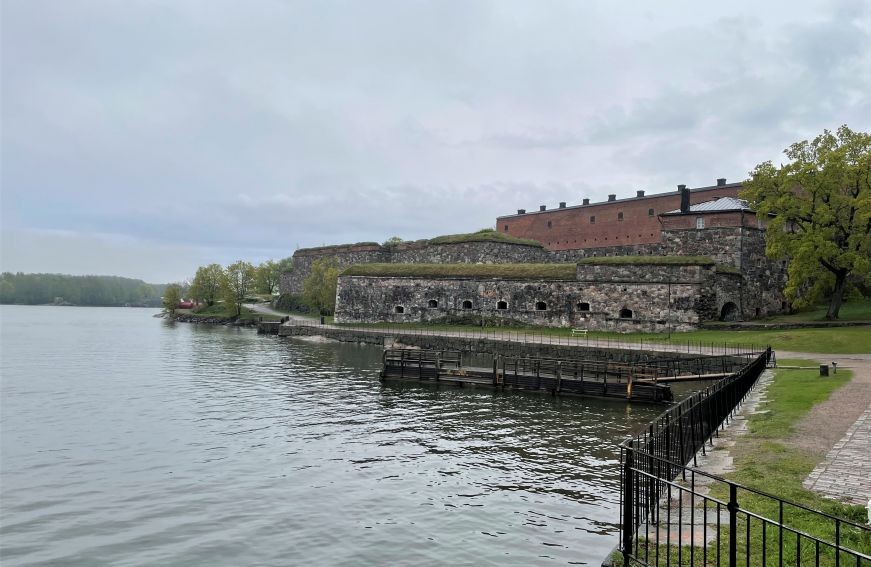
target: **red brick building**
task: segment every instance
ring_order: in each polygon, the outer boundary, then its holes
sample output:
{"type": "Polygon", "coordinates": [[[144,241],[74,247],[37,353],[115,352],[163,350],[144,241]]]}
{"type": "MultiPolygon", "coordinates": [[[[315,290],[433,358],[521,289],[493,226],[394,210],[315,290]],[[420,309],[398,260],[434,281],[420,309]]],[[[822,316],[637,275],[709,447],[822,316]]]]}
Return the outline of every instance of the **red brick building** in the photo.
{"type": "MultiPolygon", "coordinates": [[[[559,208],[547,210],[543,204],[539,211],[527,212],[521,208],[517,214],[497,217],[497,231],[519,237],[537,240],[550,250],[566,250],[659,243],[663,228],[661,214],[681,208],[681,184],[677,191],[646,196],[641,190],[633,198],[617,199],[615,195],[609,195],[609,201],[591,204],[587,198],[581,205],[568,206],[561,202],[559,208]]],[[[739,183],[726,184],[726,179],[718,179],[716,185],[691,189],[689,205],[693,205],[723,197],[736,197],[743,186],[739,183]]]]}

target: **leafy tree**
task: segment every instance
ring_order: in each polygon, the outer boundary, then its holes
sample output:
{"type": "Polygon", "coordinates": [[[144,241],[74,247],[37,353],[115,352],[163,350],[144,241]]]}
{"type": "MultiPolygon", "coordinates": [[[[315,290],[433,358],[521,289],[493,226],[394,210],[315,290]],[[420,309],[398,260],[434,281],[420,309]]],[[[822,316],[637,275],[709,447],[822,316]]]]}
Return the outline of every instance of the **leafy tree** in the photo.
{"type": "Polygon", "coordinates": [[[742,195],[762,218],[774,213],[766,232],[767,254],[774,258],[789,258],[788,279],[785,295],[798,307],[812,304],[826,293],[831,293],[826,319],[836,319],[848,288],[871,278],[871,135],[841,126],[835,134],[827,130],[809,142],[805,140],[791,145],[784,153],[791,161],[787,165],[775,166],[769,161],[756,166],[742,195]]]}
{"type": "Polygon", "coordinates": [[[258,292],[271,295],[274,293],[278,286],[281,272],[278,263],[270,259],[262,263],[257,267],[256,286],[258,292]]]}
{"type": "Polygon", "coordinates": [[[81,305],[116,306],[131,305],[145,305],[159,307],[164,286],[147,284],[141,280],[111,276],[76,276],[57,274],[30,274],[5,272],[0,277],[0,303],[12,303],[29,305],[54,303],[58,297],[65,302],[81,305]]]}
{"type": "Polygon", "coordinates": [[[7,278],[7,274],[3,274],[0,278],[0,303],[13,303],[15,299],[15,287],[10,278],[7,278]]]}
{"type": "Polygon", "coordinates": [[[212,306],[218,299],[222,288],[225,275],[223,268],[218,264],[210,264],[198,268],[190,287],[189,292],[190,296],[194,299],[204,301],[208,306],[212,306]]]}
{"type": "Polygon", "coordinates": [[[293,268],[293,256],[287,257],[283,259],[278,262],[278,267],[279,273],[291,272],[293,268]]]}
{"type": "Polygon", "coordinates": [[[233,306],[235,316],[241,315],[241,308],[244,301],[247,296],[254,291],[256,276],[256,269],[251,263],[240,260],[235,263],[228,266],[224,271],[224,275],[221,295],[228,306],[233,306]]]}
{"type": "Polygon", "coordinates": [[[397,236],[393,236],[389,238],[383,243],[383,246],[388,247],[390,247],[395,246],[404,242],[405,242],[401,237],[397,236]]]}
{"type": "Polygon", "coordinates": [[[321,314],[333,313],[335,306],[338,277],[341,271],[336,261],[332,258],[327,257],[312,262],[309,276],[303,281],[302,290],[304,300],[321,314]]]}
{"type": "Polygon", "coordinates": [[[163,310],[173,316],[182,298],[181,290],[181,286],[177,284],[170,284],[164,292],[162,300],[163,310]]]}

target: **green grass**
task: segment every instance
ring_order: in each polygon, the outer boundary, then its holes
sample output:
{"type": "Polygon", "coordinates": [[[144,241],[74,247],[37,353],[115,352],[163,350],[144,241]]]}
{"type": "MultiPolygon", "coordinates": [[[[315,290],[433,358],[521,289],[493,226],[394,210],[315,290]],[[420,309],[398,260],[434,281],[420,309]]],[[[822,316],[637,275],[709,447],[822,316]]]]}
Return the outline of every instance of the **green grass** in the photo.
{"type": "MultiPolygon", "coordinates": [[[[235,314],[232,308],[227,308],[221,303],[217,303],[211,306],[205,306],[195,310],[177,310],[178,313],[183,313],[198,317],[213,317],[232,318],[235,314]]],[[[277,321],[281,319],[280,316],[257,313],[249,308],[243,306],[239,315],[238,320],[259,320],[260,317],[264,321],[277,321]]]]}
{"type": "Polygon", "coordinates": [[[501,232],[490,230],[485,230],[472,233],[445,235],[436,237],[427,241],[430,244],[449,244],[473,242],[494,242],[515,244],[531,246],[542,248],[542,244],[536,240],[520,238],[501,232]]]}
{"type": "MultiPolygon", "coordinates": [[[[809,322],[825,321],[825,316],[829,305],[819,305],[809,309],[788,315],[781,315],[758,320],[759,322],[772,323],[809,322]]],[[[839,314],[839,321],[871,321],[871,299],[854,299],[846,302],[842,305],[839,314]]]]}
{"type": "Polygon", "coordinates": [[[577,264],[598,265],[693,265],[710,266],[717,263],[709,256],[603,256],[601,257],[590,257],[579,260],[577,264]]]}
{"type": "MultiPolygon", "coordinates": [[[[749,433],[739,438],[730,450],[736,471],[725,476],[731,480],[744,486],[765,492],[862,525],[867,517],[864,507],[844,504],[825,498],[803,487],[802,483],[819,461],[819,457],[799,448],[795,438],[795,427],[813,406],[827,400],[834,391],[850,381],[853,373],[843,370],[826,378],[820,378],[818,369],[810,370],[777,369],[774,381],[768,387],[766,401],[760,409],[764,412],[751,415],[748,421],[749,433]]],[[[817,514],[787,505],[784,510],[785,521],[790,526],[833,542],[836,534],[834,523],[817,514]]],[[[738,501],[741,508],[771,519],[777,519],[779,510],[777,501],[746,491],[738,491],[738,501]]],[[[848,547],[871,555],[871,538],[857,530],[844,527],[842,531],[842,543],[848,547]]],[[[762,540],[761,526],[751,521],[751,548],[761,549],[762,540]]],[[[786,564],[795,564],[795,537],[788,539],[786,564]]],[[[728,500],[728,492],[724,484],[712,489],[712,496],[728,500]]],[[[767,541],[769,557],[776,557],[777,541],[769,535],[767,541]]],[[[815,361],[801,360],[783,361],[790,365],[815,365],[815,361]]],[[[746,541],[746,524],[739,526],[739,543],[746,541]]],[[[802,564],[809,560],[810,542],[805,540],[806,551],[802,555],[802,564]]],[[[829,553],[825,564],[834,563],[834,553],[829,553]]]]}
{"type": "MultiPolygon", "coordinates": [[[[871,342],[868,338],[871,333],[869,327],[841,327],[837,328],[818,328],[775,330],[768,329],[739,331],[719,330],[704,330],[671,334],[670,339],[667,333],[612,333],[591,331],[588,336],[590,341],[613,341],[683,346],[688,343],[721,346],[725,345],[734,346],[754,345],[763,348],[769,345],[776,350],[825,354],[871,354],[871,342]]],[[[407,323],[376,323],[372,324],[342,324],[349,327],[404,329],[412,330],[482,332],[491,335],[495,333],[527,334],[531,337],[569,337],[572,329],[562,328],[519,326],[500,327],[472,325],[407,323]]]]}
{"type": "Polygon", "coordinates": [[[573,280],[576,276],[576,266],[572,264],[408,264],[374,263],[351,266],[341,274],[347,276],[411,277],[438,278],[472,277],[523,280],[573,280]]]}

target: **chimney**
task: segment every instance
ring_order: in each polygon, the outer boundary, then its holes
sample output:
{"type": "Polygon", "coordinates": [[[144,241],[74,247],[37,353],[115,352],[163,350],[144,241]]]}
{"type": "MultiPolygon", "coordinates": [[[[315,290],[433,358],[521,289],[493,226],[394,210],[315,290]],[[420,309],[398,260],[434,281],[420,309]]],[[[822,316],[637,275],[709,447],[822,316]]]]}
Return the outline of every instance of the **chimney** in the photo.
{"type": "Polygon", "coordinates": [[[609,202],[617,200],[616,199],[616,194],[609,194],[608,196],[608,200],[609,202]]]}
{"type": "Polygon", "coordinates": [[[637,197],[644,197],[645,193],[645,191],[643,190],[637,190],[637,197]]]}
{"type": "Polygon", "coordinates": [[[518,215],[521,215],[526,213],[526,210],[524,209],[518,209],[517,212],[518,215]]]}
{"type": "Polygon", "coordinates": [[[545,211],[546,209],[546,205],[540,205],[540,209],[539,210],[541,211],[545,211]]]}
{"type": "Polygon", "coordinates": [[[725,186],[727,181],[727,179],[725,178],[718,178],[717,181],[717,186],[725,186]]]}
{"type": "Polygon", "coordinates": [[[590,203],[590,199],[588,198],[584,198],[582,202],[583,205],[589,205],[590,203]]]}
{"type": "Polygon", "coordinates": [[[680,209],[681,213],[688,213],[690,206],[690,192],[684,184],[678,185],[681,199],[680,204],[680,209]]]}
{"type": "Polygon", "coordinates": [[[559,208],[566,208],[566,202],[560,202],[559,204],[559,208]]]}

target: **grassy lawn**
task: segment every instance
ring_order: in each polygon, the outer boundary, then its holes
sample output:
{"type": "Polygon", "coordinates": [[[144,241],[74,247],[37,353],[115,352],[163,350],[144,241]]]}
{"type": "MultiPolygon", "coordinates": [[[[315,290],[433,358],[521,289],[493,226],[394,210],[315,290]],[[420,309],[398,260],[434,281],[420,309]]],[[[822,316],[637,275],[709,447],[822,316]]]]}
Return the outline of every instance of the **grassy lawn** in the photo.
{"type": "MultiPolygon", "coordinates": [[[[871,299],[860,299],[856,300],[851,300],[843,304],[839,312],[839,320],[846,321],[871,321],[871,299]]],[[[821,305],[795,314],[778,316],[761,319],[760,322],[784,323],[795,322],[810,322],[825,321],[825,316],[828,306],[826,305],[821,305]]]]}
{"type": "MultiPolygon", "coordinates": [[[[229,318],[234,317],[235,313],[231,308],[230,309],[219,303],[212,306],[205,306],[195,310],[178,309],[177,313],[183,313],[198,317],[218,317],[229,318]]],[[[281,317],[273,315],[261,314],[243,306],[238,320],[257,320],[262,317],[262,321],[278,321],[281,317]]]]}
{"type": "MultiPolygon", "coordinates": [[[[777,330],[704,330],[680,333],[672,333],[670,338],[666,333],[632,333],[628,334],[597,332],[589,332],[590,342],[601,341],[637,342],[682,345],[689,343],[721,346],[725,344],[732,346],[752,344],[763,347],[770,345],[775,349],[797,352],[838,354],[871,354],[871,330],[867,327],[844,327],[840,328],[816,328],[777,330]]],[[[374,324],[350,324],[342,326],[355,327],[415,330],[479,332],[488,335],[503,333],[526,335],[533,337],[570,337],[572,330],[563,328],[531,327],[482,327],[475,325],[378,323],[374,324]]]]}
{"type": "MultiPolygon", "coordinates": [[[[822,497],[804,488],[802,483],[819,461],[819,457],[803,450],[794,444],[795,426],[813,406],[826,400],[833,392],[851,379],[851,371],[841,371],[826,378],[820,378],[818,370],[796,370],[778,369],[774,381],[769,385],[765,403],[760,409],[767,412],[753,415],[748,419],[749,433],[737,439],[735,446],[730,449],[736,471],[727,475],[729,479],[750,488],[777,495],[783,498],[862,525],[867,519],[864,507],[843,504],[822,497]]],[[[789,506],[784,508],[784,517],[787,524],[804,532],[831,541],[835,540],[835,526],[833,522],[801,509],[789,506]]],[[[777,502],[746,491],[738,491],[739,507],[771,519],[777,519],[779,511],[777,502]]],[[[841,527],[842,545],[871,555],[871,538],[854,528],[841,527]]],[[[762,545],[762,530],[758,522],[751,522],[751,549],[760,550],[762,545]]],[[[795,535],[786,537],[784,563],[795,564],[795,535]]],[[[770,527],[766,542],[769,558],[777,558],[777,532],[770,527]]],[[[811,541],[805,540],[801,564],[812,560],[811,541]]],[[[712,492],[712,496],[728,501],[728,492],[725,486],[718,486],[712,492]]],[[[804,366],[815,365],[814,361],[802,360],[783,360],[784,364],[804,366]]],[[[739,525],[739,550],[746,539],[746,523],[739,525]]],[[[829,564],[834,563],[834,553],[828,553],[829,564]]],[[[848,564],[846,554],[841,560],[848,564]]]]}

